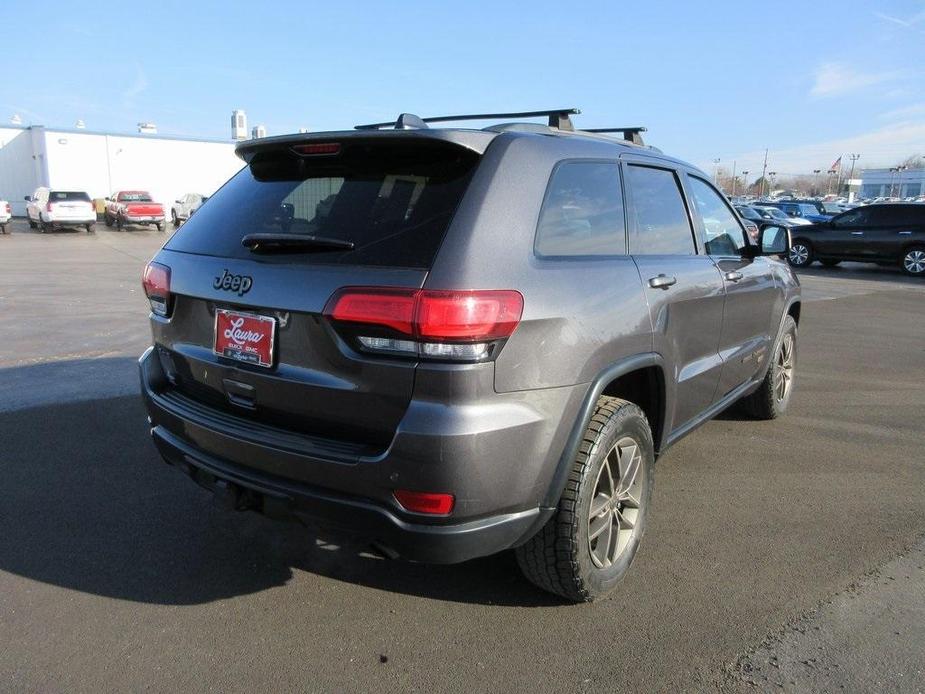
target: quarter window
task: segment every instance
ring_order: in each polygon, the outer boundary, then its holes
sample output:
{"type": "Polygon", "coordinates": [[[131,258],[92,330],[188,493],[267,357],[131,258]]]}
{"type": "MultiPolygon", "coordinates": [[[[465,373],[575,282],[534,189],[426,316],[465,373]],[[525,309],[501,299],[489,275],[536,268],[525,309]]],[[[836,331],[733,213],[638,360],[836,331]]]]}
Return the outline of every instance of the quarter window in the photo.
{"type": "Polygon", "coordinates": [[[535,246],[536,255],[547,257],[566,256],[611,255],[625,254],[625,221],[619,163],[613,162],[584,162],[563,162],[553,171],[539,218],[535,246]]]}
{"type": "Polygon", "coordinates": [[[710,255],[740,255],[745,246],[745,237],[741,226],[735,216],[721,196],[714,188],[701,179],[689,176],[692,195],[703,222],[705,251],[710,255]]]}
{"type": "Polygon", "coordinates": [[[630,253],[638,255],[695,255],[696,251],[690,222],[676,175],[670,170],[631,165],[627,169],[627,176],[632,198],[632,232],[630,240],[630,253]]]}

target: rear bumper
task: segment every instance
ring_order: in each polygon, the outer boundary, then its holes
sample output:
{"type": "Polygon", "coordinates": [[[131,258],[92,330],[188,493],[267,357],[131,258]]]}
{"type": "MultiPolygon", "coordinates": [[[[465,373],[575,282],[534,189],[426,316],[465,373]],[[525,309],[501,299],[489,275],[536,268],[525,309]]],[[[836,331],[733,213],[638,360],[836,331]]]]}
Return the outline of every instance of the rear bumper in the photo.
{"type": "Polygon", "coordinates": [[[130,223],[157,223],[165,221],[165,215],[140,215],[136,216],[124,214],[122,215],[125,222],[130,223]]]}
{"type": "Polygon", "coordinates": [[[88,216],[70,217],[56,217],[45,220],[45,223],[54,226],[80,226],[95,223],[97,220],[95,215],[91,216],[87,215],[88,216]]]}
{"type": "Polygon", "coordinates": [[[150,419],[152,437],[163,458],[227,500],[229,506],[255,510],[272,517],[289,518],[359,536],[389,553],[412,560],[434,563],[455,563],[515,547],[531,538],[554,511],[540,507],[572,423],[566,411],[574,404],[576,411],[585,389],[556,389],[554,396],[539,390],[517,395],[519,410],[505,398],[503,410],[507,420],[500,422],[490,403],[485,405],[492,429],[465,408],[468,419],[454,419],[451,431],[441,431],[441,413],[430,404],[411,406],[391,445],[384,452],[337,459],[309,445],[301,449],[290,435],[271,439],[273,432],[259,432],[228,417],[201,412],[166,393],[160,360],[152,347],[140,359],[142,392],[150,419]],[[438,518],[409,513],[396,503],[391,491],[395,488],[454,492],[458,501],[451,517],[438,518]],[[524,397],[535,398],[537,407],[544,412],[522,405],[524,397]]]}

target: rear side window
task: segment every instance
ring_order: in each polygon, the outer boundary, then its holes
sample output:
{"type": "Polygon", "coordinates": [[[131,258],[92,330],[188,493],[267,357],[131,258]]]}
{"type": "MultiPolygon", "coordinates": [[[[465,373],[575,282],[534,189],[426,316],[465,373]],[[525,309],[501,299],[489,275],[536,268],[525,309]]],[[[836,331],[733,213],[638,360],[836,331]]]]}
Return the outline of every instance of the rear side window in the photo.
{"type": "Polygon", "coordinates": [[[925,206],[899,205],[894,205],[896,204],[870,208],[872,226],[893,226],[916,225],[925,224],[925,206]]]}
{"type": "Polygon", "coordinates": [[[287,252],[279,261],[312,264],[350,264],[426,268],[430,267],[478,161],[478,155],[462,148],[435,143],[418,144],[392,143],[345,144],[335,156],[301,157],[285,146],[257,153],[249,164],[216,193],[171,239],[166,247],[171,250],[224,257],[251,258],[256,257],[240,243],[245,235],[256,233],[305,234],[353,242],[354,250],[326,249],[309,252],[287,252]]]}
{"type": "Polygon", "coordinates": [[[49,201],[52,202],[75,201],[84,201],[89,202],[91,197],[85,192],[53,191],[49,191],[49,201]]]}
{"type": "Polygon", "coordinates": [[[560,163],[552,174],[539,218],[534,251],[541,257],[605,255],[621,255],[626,253],[624,208],[619,164],[615,162],[574,161],[560,163]]]}
{"type": "Polygon", "coordinates": [[[670,170],[634,165],[629,165],[626,170],[632,201],[630,252],[637,255],[695,255],[696,250],[689,218],[676,175],[670,170]]]}

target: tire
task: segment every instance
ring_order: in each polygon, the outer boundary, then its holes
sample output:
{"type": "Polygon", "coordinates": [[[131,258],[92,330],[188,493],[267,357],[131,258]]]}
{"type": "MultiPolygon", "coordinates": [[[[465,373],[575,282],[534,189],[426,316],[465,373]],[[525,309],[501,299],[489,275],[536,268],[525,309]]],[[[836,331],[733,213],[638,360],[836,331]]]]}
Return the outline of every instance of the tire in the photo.
{"type": "Polygon", "coordinates": [[[171,213],[171,218],[172,224],[174,228],[178,228],[180,225],[180,223],[176,213],[176,210],[172,210],[171,213]]]}
{"type": "Polygon", "coordinates": [[[787,257],[789,264],[794,267],[803,268],[809,266],[814,260],[812,248],[808,242],[801,240],[793,242],[788,252],[787,257]]]}
{"type": "Polygon", "coordinates": [[[104,216],[104,223],[106,227],[112,227],[114,222],[113,218],[110,215],[106,214],[104,216]]]}
{"type": "Polygon", "coordinates": [[[538,533],[515,551],[518,563],[526,578],[540,588],[575,602],[590,602],[604,597],[614,589],[629,568],[645,530],[653,486],[654,446],[648,421],[639,406],[621,399],[602,396],[598,401],[583,438],[555,513],[538,533]],[[620,479],[628,475],[634,480],[625,486],[620,479]],[[592,517],[592,501],[601,511],[592,517]],[[603,531],[592,539],[592,529],[603,531]],[[620,528],[620,522],[631,526],[620,528]]]}
{"type": "Polygon", "coordinates": [[[28,218],[28,222],[30,229],[35,229],[37,228],[37,224],[30,218],[28,218]]]}
{"type": "Polygon", "coordinates": [[[774,345],[774,349],[766,375],[758,389],[740,401],[743,410],[754,419],[763,420],[770,420],[781,416],[787,409],[792,396],[798,349],[797,326],[793,317],[788,315],[784,320],[779,336],[774,345]]]}
{"type": "Polygon", "coordinates": [[[39,225],[40,230],[43,234],[48,232],[50,229],[49,225],[40,218],[39,225]]]}
{"type": "Polygon", "coordinates": [[[158,232],[164,232],[165,230],[165,224],[164,222],[160,222],[155,224],[156,227],[158,232]]]}
{"type": "Polygon", "coordinates": [[[87,233],[93,233],[94,231],[94,225],[92,224],[87,224],[85,226],[87,233]]]}
{"type": "Polygon", "coordinates": [[[906,249],[903,253],[900,263],[903,272],[908,275],[918,277],[925,277],[925,246],[914,246],[906,249]]]}
{"type": "Polygon", "coordinates": [[[120,215],[118,216],[117,216],[115,221],[116,223],[116,227],[119,231],[123,231],[125,225],[123,217],[120,215]]]}
{"type": "Polygon", "coordinates": [[[835,260],[826,259],[819,262],[825,267],[835,267],[839,265],[841,261],[835,260]]]}

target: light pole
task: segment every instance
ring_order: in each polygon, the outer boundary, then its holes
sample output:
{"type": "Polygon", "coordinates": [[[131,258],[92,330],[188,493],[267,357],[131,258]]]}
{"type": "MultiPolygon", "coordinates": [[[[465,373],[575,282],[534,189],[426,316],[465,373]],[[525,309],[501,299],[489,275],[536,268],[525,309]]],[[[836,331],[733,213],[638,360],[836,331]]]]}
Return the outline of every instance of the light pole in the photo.
{"type": "Polygon", "coordinates": [[[732,176],[732,196],[735,197],[736,191],[737,180],[736,171],[736,159],[733,163],[732,176]]]}
{"type": "Polygon", "coordinates": [[[813,182],[813,194],[818,196],[818,175],[821,173],[821,169],[816,169],[812,171],[814,175],[813,182]]]}
{"type": "Polygon", "coordinates": [[[745,195],[748,195],[748,187],[747,178],[749,171],[744,169],[741,173],[743,178],[743,190],[745,195]]]}
{"type": "Polygon", "coordinates": [[[860,154],[850,154],[849,157],[851,160],[851,166],[849,175],[848,186],[848,193],[849,203],[851,200],[851,182],[853,179],[853,174],[855,166],[856,161],[860,158],[860,154]]]}
{"type": "Polygon", "coordinates": [[[720,158],[713,159],[714,169],[714,184],[718,186],[718,167],[719,169],[720,158]]]}
{"type": "Polygon", "coordinates": [[[761,187],[759,190],[759,197],[761,197],[763,189],[765,184],[767,168],[768,150],[766,147],[764,158],[764,161],[762,170],[761,183],[761,187]]]}
{"type": "Polygon", "coordinates": [[[893,196],[895,176],[899,169],[898,167],[890,167],[891,176],[888,197],[892,198],[893,196]]]}
{"type": "Polygon", "coordinates": [[[775,183],[775,178],[778,172],[774,171],[770,171],[769,170],[768,175],[770,178],[770,184],[769,193],[770,195],[773,191],[773,187],[775,183]]]}
{"type": "Polygon", "coordinates": [[[902,198],[902,177],[903,173],[908,167],[905,165],[901,165],[897,167],[898,174],[897,183],[897,197],[902,198]]]}

